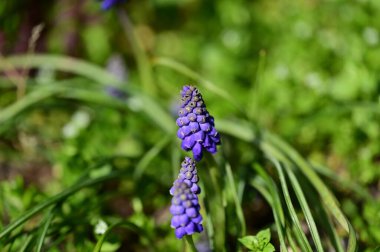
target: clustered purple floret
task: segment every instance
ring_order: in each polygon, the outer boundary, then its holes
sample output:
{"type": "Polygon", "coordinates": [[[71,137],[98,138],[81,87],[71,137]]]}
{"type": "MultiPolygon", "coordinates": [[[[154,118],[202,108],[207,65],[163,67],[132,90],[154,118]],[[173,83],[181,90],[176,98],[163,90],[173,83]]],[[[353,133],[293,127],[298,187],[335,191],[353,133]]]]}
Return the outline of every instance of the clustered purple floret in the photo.
{"type": "Polygon", "coordinates": [[[117,4],[126,1],[124,0],[103,0],[101,6],[101,7],[103,10],[107,10],[111,8],[112,7],[117,4]]]}
{"type": "Polygon", "coordinates": [[[105,89],[105,90],[108,94],[109,95],[115,98],[120,100],[124,100],[127,96],[125,92],[122,90],[118,88],[111,86],[107,86],[105,89]]]}
{"type": "Polygon", "coordinates": [[[217,148],[216,146],[220,144],[220,138],[219,134],[215,128],[214,119],[208,112],[201,95],[198,90],[198,89],[192,86],[184,86],[181,92],[181,107],[178,112],[179,118],[175,121],[179,127],[177,135],[182,141],[181,147],[186,151],[192,151],[195,160],[199,162],[202,158],[204,149],[213,154],[217,152],[217,148]]]}
{"type": "MultiPolygon", "coordinates": [[[[189,157],[185,157],[184,161],[181,163],[181,167],[180,172],[176,181],[183,182],[187,184],[192,192],[196,194],[199,194],[201,190],[198,184],[199,179],[198,178],[196,166],[194,160],[193,160],[189,157]]],[[[173,195],[174,189],[174,184],[170,190],[170,194],[173,195]]]]}
{"type": "MultiPolygon", "coordinates": [[[[184,86],[181,92],[181,106],[178,112],[179,117],[176,122],[179,127],[177,135],[182,141],[181,146],[184,150],[188,151],[192,150],[195,161],[200,161],[202,157],[203,149],[213,154],[217,152],[217,147],[220,143],[220,137],[215,128],[214,119],[208,112],[201,95],[196,87],[190,86],[184,86]]],[[[170,211],[173,216],[171,220],[171,227],[175,228],[175,236],[180,239],[185,235],[191,235],[196,232],[203,232],[202,217],[200,213],[200,207],[198,199],[198,195],[201,191],[198,185],[198,178],[196,166],[196,162],[190,157],[186,157],[181,164],[181,168],[178,176],[170,190],[170,193],[173,197],[170,211]]]]}
{"type": "Polygon", "coordinates": [[[178,239],[181,239],[185,235],[191,235],[196,232],[201,233],[203,230],[202,221],[202,217],[200,214],[200,207],[197,195],[193,192],[188,184],[184,181],[178,179],[174,182],[171,194],[173,195],[172,204],[170,208],[170,211],[173,216],[171,222],[171,227],[175,229],[175,234],[178,239]]]}

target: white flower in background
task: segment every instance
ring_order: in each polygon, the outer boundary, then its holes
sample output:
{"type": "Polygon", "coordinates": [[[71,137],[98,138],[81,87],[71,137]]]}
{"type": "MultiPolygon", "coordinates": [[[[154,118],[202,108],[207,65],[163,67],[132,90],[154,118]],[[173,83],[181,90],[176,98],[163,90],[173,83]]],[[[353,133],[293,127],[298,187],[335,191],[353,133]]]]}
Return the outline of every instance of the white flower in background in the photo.
{"type": "Polygon", "coordinates": [[[287,66],[282,64],[281,65],[277,65],[274,70],[275,74],[276,78],[280,80],[285,80],[289,75],[289,70],[287,66]]]}
{"type": "Polygon", "coordinates": [[[315,72],[310,72],[312,73],[308,73],[305,78],[305,82],[306,86],[307,86],[312,89],[316,91],[321,92],[323,91],[322,80],[320,74],[319,74],[315,72]]]}
{"type": "Polygon", "coordinates": [[[307,39],[311,37],[313,32],[311,26],[307,23],[303,21],[297,21],[295,24],[293,29],[296,36],[302,39],[307,39]]]}
{"type": "Polygon", "coordinates": [[[79,110],[80,111],[75,112],[69,122],[63,126],[62,131],[64,137],[67,138],[75,138],[79,134],[82,129],[87,128],[90,122],[90,116],[88,112],[83,111],[79,110]]]}
{"type": "Polygon", "coordinates": [[[364,30],[362,35],[365,41],[368,45],[374,46],[378,44],[379,40],[379,35],[378,30],[372,27],[366,27],[364,30]]]}
{"type": "Polygon", "coordinates": [[[95,234],[100,235],[104,234],[108,228],[108,227],[107,223],[100,219],[99,219],[94,229],[95,234]]]}

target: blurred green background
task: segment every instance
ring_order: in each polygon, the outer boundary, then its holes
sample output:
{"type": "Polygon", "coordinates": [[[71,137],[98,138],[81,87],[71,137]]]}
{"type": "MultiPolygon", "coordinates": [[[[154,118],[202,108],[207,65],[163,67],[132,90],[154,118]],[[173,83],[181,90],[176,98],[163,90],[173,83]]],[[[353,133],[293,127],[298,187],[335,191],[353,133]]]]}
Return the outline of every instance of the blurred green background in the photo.
{"type": "MultiPolygon", "coordinates": [[[[280,136],[306,157],[330,175],[325,181],[335,194],[344,212],[355,228],[360,249],[371,251],[380,243],[380,33],[380,0],[308,0],[304,1],[230,0],[207,1],[193,0],[171,0],[129,1],[117,7],[126,12],[134,26],[133,32],[140,42],[137,54],[121,16],[115,9],[107,11],[100,10],[100,1],[84,0],[30,1],[0,1],[0,68],[2,72],[0,80],[0,230],[34,205],[73,185],[87,169],[95,178],[114,169],[126,170],[132,175],[117,182],[108,182],[94,189],[85,189],[62,204],[60,216],[55,222],[63,227],[52,234],[49,251],[91,251],[96,235],[92,232],[102,219],[128,218],[154,236],[158,247],[170,251],[178,249],[178,241],[172,237],[167,210],[169,199],[168,191],[182,155],[174,136],[162,137],[162,128],[173,129],[178,94],[182,85],[190,83],[216,86],[218,90],[199,87],[218,128],[218,119],[233,121],[241,118],[280,136]],[[90,78],[63,71],[52,60],[36,63],[26,57],[7,62],[5,58],[29,53],[72,56],[109,71],[120,81],[118,85],[96,85],[90,78]],[[173,116],[173,125],[156,125],[142,111],[151,110],[143,100],[128,98],[128,89],[141,90],[173,116]],[[28,97],[29,92],[53,83],[68,88],[55,96],[28,97]],[[12,62],[19,66],[34,66],[27,70],[12,66],[12,62]],[[140,162],[153,147],[151,156],[140,162]],[[223,99],[226,94],[233,99],[223,99]]],[[[270,209],[262,198],[247,196],[243,204],[248,233],[253,233],[273,222],[270,209]]],[[[237,177],[245,175],[244,169],[260,155],[223,133],[223,152],[237,172],[237,177]]],[[[106,244],[109,251],[142,251],[147,241],[137,242],[134,232],[123,230],[106,244]]],[[[27,236],[22,236],[15,247],[25,243],[27,236]]],[[[31,231],[39,219],[28,221],[31,231]]]]}

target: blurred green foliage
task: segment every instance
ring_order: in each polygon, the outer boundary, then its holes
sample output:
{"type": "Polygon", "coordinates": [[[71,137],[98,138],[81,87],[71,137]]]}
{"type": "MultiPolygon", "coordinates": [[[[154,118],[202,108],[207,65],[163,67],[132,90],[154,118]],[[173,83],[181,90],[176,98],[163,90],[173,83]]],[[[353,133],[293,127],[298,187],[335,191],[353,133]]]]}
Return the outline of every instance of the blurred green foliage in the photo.
{"type": "MultiPolygon", "coordinates": [[[[331,188],[357,233],[360,251],[372,251],[380,242],[380,168],[380,12],[380,2],[376,0],[321,0],[265,1],[223,0],[215,1],[181,0],[128,1],[120,8],[128,13],[149,63],[148,70],[152,70],[154,90],[147,90],[136,54],[116,10],[102,12],[97,1],[33,1],[0,1],[0,70],[4,70],[0,78],[0,230],[34,206],[84,179],[92,179],[120,170],[125,172],[122,179],[87,188],[62,201],[52,209],[54,216],[48,234],[49,251],[91,251],[102,233],[95,233],[101,223],[113,223],[118,219],[128,218],[128,228],[116,227],[103,246],[103,251],[146,250],[152,238],[158,251],[178,251],[183,245],[175,239],[169,226],[168,189],[176,175],[182,153],[171,131],[175,121],[162,132],[167,122],[162,118],[163,126],[153,123],[148,112],[155,114],[154,108],[146,107],[146,99],[129,96],[119,99],[107,95],[104,87],[115,83],[96,83],[87,76],[63,72],[50,61],[29,71],[11,69],[5,58],[16,54],[41,53],[73,56],[109,70],[119,82],[114,85],[124,91],[140,90],[174,117],[178,93],[182,85],[197,80],[204,87],[215,85],[219,89],[201,88],[209,109],[216,118],[216,128],[220,119],[232,122],[242,119],[281,136],[314,164],[329,167],[328,171],[318,171],[331,188]],[[18,104],[50,85],[63,87],[55,95],[44,97],[18,111],[18,104]],[[190,68],[200,76],[162,64],[167,59],[190,68]],[[34,27],[40,24],[45,25],[34,45],[29,43],[34,27]],[[2,121],[4,113],[17,110],[9,119],[2,121]],[[121,61],[115,69],[110,66],[120,55],[121,61]],[[224,99],[223,91],[233,100],[224,99]]],[[[225,133],[220,156],[227,158],[232,165],[240,199],[247,221],[247,233],[254,233],[267,226],[274,227],[270,208],[261,202],[255,190],[243,190],[251,173],[252,163],[261,163],[263,155],[249,143],[241,142],[225,133]],[[250,216],[252,211],[263,219],[250,216]]],[[[30,240],[22,231],[19,237],[6,237],[14,242],[8,249],[25,247],[26,251],[39,239],[30,240]]],[[[49,214],[33,217],[24,228],[34,234],[42,232],[37,223],[47,223],[49,214]]],[[[238,246],[239,228],[232,228],[227,234],[233,240],[230,251],[238,246]]],[[[239,217],[234,215],[234,198],[230,195],[227,211],[237,223],[239,217]]],[[[202,235],[199,244],[207,243],[202,235]]]]}

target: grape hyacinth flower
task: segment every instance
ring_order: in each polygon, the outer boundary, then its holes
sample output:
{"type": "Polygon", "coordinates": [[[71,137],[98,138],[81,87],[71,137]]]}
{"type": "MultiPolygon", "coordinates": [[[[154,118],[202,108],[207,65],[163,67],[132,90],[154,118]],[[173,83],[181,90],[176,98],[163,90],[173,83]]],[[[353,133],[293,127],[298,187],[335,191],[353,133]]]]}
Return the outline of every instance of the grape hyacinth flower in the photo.
{"type": "Polygon", "coordinates": [[[119,3],[126,1],[124,0],[103,0],[101,6],[101,7],[103,10],[107,10],[111,8],[115,5],[119,3]]]}
{"type": "MultiPolygon", "coordinates": [[[[199,179],[198,178],[196,166],[194,160],[193,160],[189,157],[185,157],[184,161],[181,163],[181,167],[180,172],[176,181],[183,182],[187,184],[192,192],[196,194],[199,194],[201,190],[198,184],[199,179]]],[[[173,195],[174,193],[175,188],[174,183],[172,187],[170,190],[170,194],[173,195]]]]}
{"type": "Polygon", "coordinates": [[[127,97],[126,93],[122,90],[118,88],[111,86],[107,86],[105,89],[105,90],[108,94],[109,95],[117,99],[122,100],[126,99],[127,97]]]}
{"type": "Polygon", "coordinates": [[[172,204],[170,208],[170,211],[173,216],[171,220],[171,227],[175,229],[175,234],[178,239],[181,239],[185,235],[191,235],[196,232],[201,233],[203,230],[202,221],[202,217],[200,213],[200,207],[197,195],[193,193],[189,185],[183,181],[177,179],[173,184],[172,195],[173,195],[172,204]]]}
{"type": "Polygon", "coordinates": [[[179,127],[177,135],[182,141],[181,147],[186,151],[192,150],[195,161],[201,161],[203,154],[203,149],[213,154],[217,152],[217,147],[215,146],[220,144],[220,138],[219,134],[215,128],[214,119],[207,111],[206,106],[198,89],[192,86],[184,86],[181,92],[181,107],[178,112],[179,117],[176,122],[179,127]]]}

